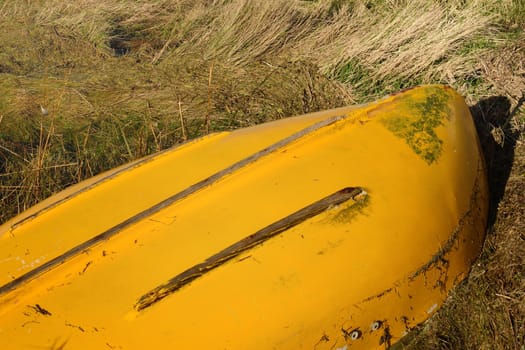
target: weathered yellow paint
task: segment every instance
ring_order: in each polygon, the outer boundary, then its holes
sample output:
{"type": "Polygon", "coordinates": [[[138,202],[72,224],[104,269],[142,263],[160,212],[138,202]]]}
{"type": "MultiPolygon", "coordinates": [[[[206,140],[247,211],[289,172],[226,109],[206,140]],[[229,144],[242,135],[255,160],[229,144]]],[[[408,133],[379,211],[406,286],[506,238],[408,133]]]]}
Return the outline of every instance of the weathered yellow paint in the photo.
{"type": "Polygon", "coordinates": [[[487,187],[484,165],[472,119],[462,97],[446,86],[433,85],[412,89],[364,106],[342,108],[273,122],[229,133],[214,134],[114,170],[65,190],[0,227],[0,348],[5,349],[348,349],[384,349],[437,310],[451,289],[465,277],[483,242],[487,209],[487,187]],[[301,210],[345,188],[353,196],[305,217],[301,210]],[[272,234],[240,251],[235,244],[263,231],[272,234]],[[294,218],[294,212],[301,217],[283,229],[275,230],[284,218],[294,218]],[[189,279],[180,286],[178,276],[189,270],[189,279]]]}

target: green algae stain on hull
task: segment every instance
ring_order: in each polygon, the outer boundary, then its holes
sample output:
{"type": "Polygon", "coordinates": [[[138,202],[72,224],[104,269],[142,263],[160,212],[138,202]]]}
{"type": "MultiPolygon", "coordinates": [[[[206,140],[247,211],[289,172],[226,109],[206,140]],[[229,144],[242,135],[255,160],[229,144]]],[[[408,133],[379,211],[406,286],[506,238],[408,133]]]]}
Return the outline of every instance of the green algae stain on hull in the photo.
{"type": "Polygon", "coordinates": [[[351,203],[347,203],[346,205],[341,205],[340,210],[335,213],[330,219],[332,223],[343,224],[348,224],[352,222],[356,218],[361,215],[368,215],[367,211],[370,205],[370,197],[367,191],[358,198],[354,199],[355,201],[351,203]]]}
{"type": "Polygon", "coordinates": [[[396,136],[404,139],[408,146],[429,165],[437,162],[442,152],[442,146],[443,142],[438,136],[436,132],[437,127],[444,125],[444,120],[450,119],[451,110],[448,104],[450,96],[444,88],[436,87],[431,89],[429,94],[421,98],[410,96],[396,102],[402,105],[386,118],[380,120],[383,125],[396,136]]]}

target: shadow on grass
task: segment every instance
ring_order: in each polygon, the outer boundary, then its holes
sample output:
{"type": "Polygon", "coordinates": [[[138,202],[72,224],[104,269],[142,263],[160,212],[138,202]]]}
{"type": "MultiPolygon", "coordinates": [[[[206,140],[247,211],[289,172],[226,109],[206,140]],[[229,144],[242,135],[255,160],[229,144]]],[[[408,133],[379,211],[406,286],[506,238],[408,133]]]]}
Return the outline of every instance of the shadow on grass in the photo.
{"type": "Polygon", "coordinates": [[[513,130],[511,120],[524,102],[524,98],[522,97],[515,108],[511,110],[511,104],[508,98],[503,96],[493,96],[482,100],[470,107],[476,126],[487,166],[490,196],[490,201],[488,221],[488,227],[491,228],[495,222],[499,203],[503,197],[505,189],[511,170],[514,159],[514,150],[519,134],[518,130],[513,130]]]}

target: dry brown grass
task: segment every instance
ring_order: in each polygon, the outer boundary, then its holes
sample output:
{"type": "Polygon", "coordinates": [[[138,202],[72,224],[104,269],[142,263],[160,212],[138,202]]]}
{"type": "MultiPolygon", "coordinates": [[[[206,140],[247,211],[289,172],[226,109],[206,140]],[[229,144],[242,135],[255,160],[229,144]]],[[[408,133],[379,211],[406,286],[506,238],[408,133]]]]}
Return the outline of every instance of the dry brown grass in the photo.
{"type": "Polygon", "coordinates": [[[409,349],[525,349],[524,224],[524,148],[525,112],[523,106],[525,86],[525,6],[521,0],[320,0],[316,1],[194,0],[121,1],[105,0],[39,1],[7,0],[0,3],[0,223],[64,187],[112,167],[211,131],[234,129],[297,114],[370,100],[416,83],[448,83],[464,94],[473,108],[488,165],[492,196],[491,229],[482,255],[467,282],[459,286],[443,309],[417,333],[409,349]]]}

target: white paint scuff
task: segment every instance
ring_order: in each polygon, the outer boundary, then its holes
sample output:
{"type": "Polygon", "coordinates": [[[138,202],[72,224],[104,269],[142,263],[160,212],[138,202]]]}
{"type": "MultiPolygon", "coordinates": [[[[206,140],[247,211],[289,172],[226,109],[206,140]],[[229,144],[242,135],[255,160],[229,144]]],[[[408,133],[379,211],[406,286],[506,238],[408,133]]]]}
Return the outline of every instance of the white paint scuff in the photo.
{"type": "Polygon", "coordinates": [[[439,304],[435,303],[427,310],[427,314],[431,314],[437,309],[438,305],[439,304]]]}

